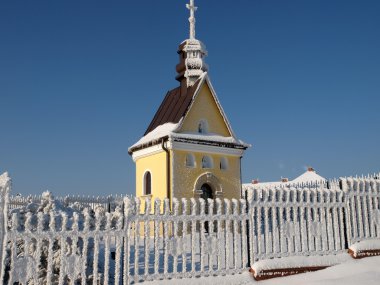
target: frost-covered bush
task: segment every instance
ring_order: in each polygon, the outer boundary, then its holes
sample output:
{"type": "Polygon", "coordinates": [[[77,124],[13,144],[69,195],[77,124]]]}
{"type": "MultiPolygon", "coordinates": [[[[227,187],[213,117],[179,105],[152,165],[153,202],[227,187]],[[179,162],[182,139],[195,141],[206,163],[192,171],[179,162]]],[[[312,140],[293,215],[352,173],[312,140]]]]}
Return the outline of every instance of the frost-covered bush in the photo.
{"type": "MultiPolygon", "coordinates": [[[[122,228],[123,222],[123,216],[120,206],[113,212],[109,214],[103,206],[97,206],[94,210],[77,202],[70,205],[55,199],[51,192],[44,192],[41,200],[38,204],[32,201],[23,207],[10,211],[8,221],[8,231],[12,239],[8,239],[7,246],[5,284],[12,278],[11,282],[19,282],[23,284],[46,284],[49,278],[54,285],[60,280],[66,283],[72,280],[81,285],[82,274],[85,273],[86,282],[93,282],[94,264],[97,265],[97,272],[101,273],[104,269],[104,244],[98,240],[98,245],[96,250],[93,232],[104,232],[122,228]],[[94,254],[95,250],[99,261],[94,263],[94,254]]],[[[98,273],[98,282],[102,281],[103,275],[98,273]]]]}

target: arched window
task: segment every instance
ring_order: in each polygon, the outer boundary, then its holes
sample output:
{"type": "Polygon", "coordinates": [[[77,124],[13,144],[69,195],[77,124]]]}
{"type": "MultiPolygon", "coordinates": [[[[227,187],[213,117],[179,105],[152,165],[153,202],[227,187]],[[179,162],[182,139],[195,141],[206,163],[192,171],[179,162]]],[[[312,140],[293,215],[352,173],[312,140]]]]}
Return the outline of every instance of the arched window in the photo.
{"type": "Polygon", "coordinates": [[[151,180],[151,174],[148,170],[147,172],[145,172],[143,180],[144,180],[143,183],[143,189],[144,193],[142,194],[147,195],[151,195],[152,193],[152,188],[151,190],[152,185],[151,180]]]}
{"type": "Polygon", "coordinates": [[[227,170],[228,168],[228,162],[227,158],[223,157],[220,159],[220,169],[223,170],[227,170]]]}
{"type": "Polygon", "coordinates": [[[186,157],[186,167],[191,168],[192,168],[196,167],[195,158],[193,154],[187,154],[186,157]]]}
{"type": "Polygon", "coordinates": [[[212,158],[208,156],[204,156],[202,159],[202,168],[213,168],[213,163],[212,158]]]}
{"type": "Polygon", "coordinates": [[[198,125],[198,133],[199,133],[203,134],[208,133],[208,125],[207,121],[203,120],[201,120],[198,125]]]}

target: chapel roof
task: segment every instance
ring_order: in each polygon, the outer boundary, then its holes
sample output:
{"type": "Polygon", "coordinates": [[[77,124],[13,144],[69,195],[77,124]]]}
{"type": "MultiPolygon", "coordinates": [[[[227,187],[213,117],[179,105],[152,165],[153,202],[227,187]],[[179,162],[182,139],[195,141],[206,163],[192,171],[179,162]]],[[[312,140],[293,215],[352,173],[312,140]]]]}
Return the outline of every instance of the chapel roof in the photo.
{"type": "Polygon", "coordinates": [[[194,85],[186,89],[179,87],[173,89],[168,91],[164,99],[152,120],[144,134],[144,136],[156,129],[159,126],[163,125],[167,123],[172,123],[177,124],[181,118],[185,116],[191,104],[195,94],[198,86],[201,80],[199,78],[194,85]]]}

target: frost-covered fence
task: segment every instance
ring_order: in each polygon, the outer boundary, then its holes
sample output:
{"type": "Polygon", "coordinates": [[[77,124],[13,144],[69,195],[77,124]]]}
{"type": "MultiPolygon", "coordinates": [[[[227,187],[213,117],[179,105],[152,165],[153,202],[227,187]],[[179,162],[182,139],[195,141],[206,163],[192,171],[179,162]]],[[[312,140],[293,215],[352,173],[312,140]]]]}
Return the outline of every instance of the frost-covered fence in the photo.
{"type": "Polygon", "coordinates": [[[251,189],[250,204],[249,202],[250,228],[251,264],[259,260],[273,258],[292,256],[313,255],[320,255],[335,254],[344,251],[345,247],[344,222],[344,194],[342,190],[321,189],[315,188],[311,189],[307,188],[300,189],[294,188],[282,188],[280,189],[251,189]]]}
{"type": "MultiPolygon", "coordinates": [[[[0,270],[5,267],[4,266],[4,239],[6,231],[7,222],[8,206],[9,198],[9,194],[11,186],[11,181],[8,175],[8,173],[3,173],[5,174],[0,175],[0,266],[1,266],[0,270]]],[[[1,276],[1,271],[0,274],[1,276]]]]}
{"type": "Polygon", "coordinates": [[[247,211],[245,200],[212,200],[194,199],[188,200],[184,199],[180,201],[173,199],[172,210],[168,199],[162,202],[158,199],[152,203],[149,199],[145,203],[145,207],[141,210],[140,200],[128,200],[125,206],[126,212],[126,220],[129,224],[127,230],[129,239],[126,246],[126,262],[128,282],[138,283],[143,280],[150,280],[187,277],[206,276],[240,273],[248,267],[247,230],[249,217],[247,211]]]}
{"type": "Polygon", "coordinates": [[[291,256],[334,255],[345,250],[347,246],[359,241],[380,238],[380,181],[378,176],[363,178],[347,178],[328,184],[315,185],[309,188],[283,187],[279,188],[251,189],[247,200],[213,200],[193,199],[173,200],[171,205],[169,200],[143,201],[127,197],[115,199],[114,208],[110,211],[109,197],[99,199],[55,198],[47,191],[41,196],[21,201],[18,207],[7,209],[18,197],[9,198],[10,178],[5,174],[0,177],[0,256],[2,264],[1,284],[76,284],[126,284],[136,284],[141,281],[150,280],[219,275],[239,273],[260,260],[291,256]]]}
{"type": "Polygon", "coordinates": [[[349,245],[350,245],[363,240],[376,238],[380,238],[380,180],[375,176],[364,178],[346,178],[342,179],[343,190],[344,190],[346,197],[347,236],[349,245]]]}
{"type": "MultiPolygon", "coordinates": [[[[68,206],[72,205],[76,203],[81,206],[86,207],[90,207],[94,210],[98,206],[105,208],[109,213],[115,210],[117,206],[121,206],[123,204],[123,200],[124,196],[120,195],[100,196],[94,197],[96,196],[79,196],[69,195],[64,197],[55,197],[55,199],[61,202],[66,204],[68,206]]],[[[17,208],[19,208],[31,203],[40,203],[43,197],[41,195],[25,196],[18,195],[14,196],[10,196],[9,203],[9,209],[11,210],[17,208]]]]}
{"type": "Polygon", "coordinates": [[[5,238],[6,254],[2,277],[3,284],[34,284],[56,284],[60,285],[67,284],[121,284],[123,276],[123,260],[122,255],[124,239],[124,215],[119,207],[112,213],[107,213],[99,207],[95,212],[88,207],[81,212],[77,212],[71,208],[62,208],[57,212],[58,205],[53,201],[44,201],[44,211],[30,212],[14,211],[9,218],[7,232],[5,238]]]}

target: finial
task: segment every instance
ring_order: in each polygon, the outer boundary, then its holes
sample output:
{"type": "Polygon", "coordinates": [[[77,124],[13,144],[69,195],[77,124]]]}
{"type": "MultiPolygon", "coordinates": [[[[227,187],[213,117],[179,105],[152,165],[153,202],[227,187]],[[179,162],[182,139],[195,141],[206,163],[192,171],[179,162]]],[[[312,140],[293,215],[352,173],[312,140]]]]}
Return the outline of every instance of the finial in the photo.
{"type": "Polygon", "coordinates": [[[190,0],[190,4],[186,4],[187,9],[191,10],[190,11],[190,15],[189,19],[190,25],[190,39],[195,39],[195,21],[196,23],[195,16],[195,11],[196,11],[198,7],[195,6],[194,1],[195,0],[190,0]]]}

